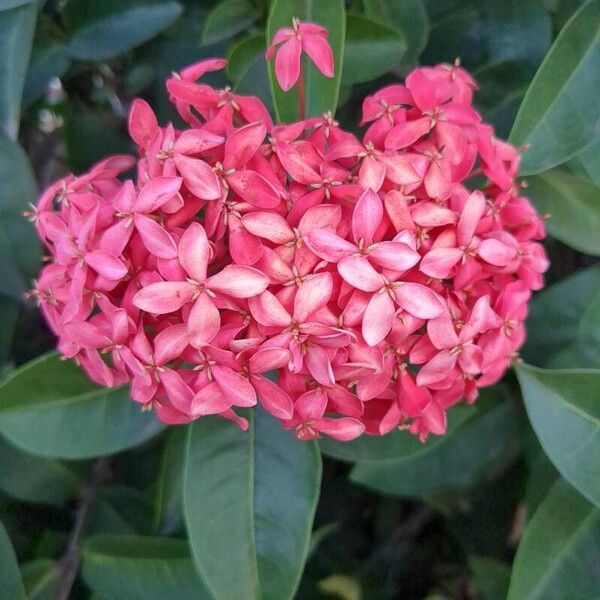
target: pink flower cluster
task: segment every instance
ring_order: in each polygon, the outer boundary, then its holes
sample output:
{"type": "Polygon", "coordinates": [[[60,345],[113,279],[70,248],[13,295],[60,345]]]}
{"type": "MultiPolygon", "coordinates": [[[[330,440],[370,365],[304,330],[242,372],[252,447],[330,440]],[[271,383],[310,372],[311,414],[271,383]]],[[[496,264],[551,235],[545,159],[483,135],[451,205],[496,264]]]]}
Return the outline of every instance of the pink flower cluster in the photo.
{"type": "Polygon", "coordinates": [[[198,81],[204,73],[224,68],[225,62],[215,58],[190,66],[166,82],[170,97],[188,128],[161,127],[148,103],[136,99],[130,112],[129,131],[139,150],[139,159],[117,156],[106,159],[81,176],[69,175],[46,190],[31,216],[50,255],[34,292],[66,358],[74,358],[94,381],[107,387],[130,382],[132,398],[167,423],[184,423],[213,413],[247,426],[235,409],[260,404],[304,441],[326,435],[349,441],[365,432],[380,436],[400,426],[421,437],[445,432],[447,409],[463,399],[474,401],[480,388],[499,380],[525,339],[523,322],[532,290],[541,289],[548,262],[539,240],[544,237],[544,225],[516,182],[520,156],[514,147],[498,139],[471,105],[476,82],[459,66],[441,65],[413,70],[404,83],[387,86],[364,100],[362,124],[368,126],[362,140],[341,129],[330,114],[276,127],[260,99],[215,89],[198,81]],[[135,180],[118,177],[136,164],[135,180]]]}

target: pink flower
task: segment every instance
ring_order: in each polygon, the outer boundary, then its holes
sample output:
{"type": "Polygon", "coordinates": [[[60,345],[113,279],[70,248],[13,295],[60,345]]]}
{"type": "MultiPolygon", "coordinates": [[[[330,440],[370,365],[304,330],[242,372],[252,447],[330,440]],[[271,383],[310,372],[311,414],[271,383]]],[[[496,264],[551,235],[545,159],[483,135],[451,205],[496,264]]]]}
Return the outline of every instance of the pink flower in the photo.
{"type": "Polygon", "coordinates": [[[275,71],[278,83],[285,92],[291,89],[297,82],[300,76],[301,66],[301,54],[303,50],[323,75],[331,78],[334,74],[333,54],[330,46],[326,40],[328,33],[326,29],[314,23],[301,22],[294,17],[292,28],[281,28],[275,34],[265,55],[268,61],[275,57],[275,71]]]}

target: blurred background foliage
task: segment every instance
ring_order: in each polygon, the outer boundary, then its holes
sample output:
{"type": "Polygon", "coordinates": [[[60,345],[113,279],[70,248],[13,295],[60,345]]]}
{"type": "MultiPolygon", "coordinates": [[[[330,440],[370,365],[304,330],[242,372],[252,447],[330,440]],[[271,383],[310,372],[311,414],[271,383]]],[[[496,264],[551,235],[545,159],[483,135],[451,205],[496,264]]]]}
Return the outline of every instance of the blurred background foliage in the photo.
{"type": "MultiPolygon", "coordinates": [[[[386,84],[400,80],[414,65],[460,60],[480,82],[475,104],[499,135],[520,143],[535,137],[534,151],[523,160],[530,194],[539,211],[551,213],[547,246],[552,262],[548,288],[534,299],[523,356],[529,363],[550,369],[590,367],[577,377],[525,368],[518,370],[532,429],[513,373],[474,406],[453,409],[448,435],[422,445],[398,431],[383,440],[362,439],[345,445],[323,440],[323,480],[308,557],[297,598],[469,600],[572,600],[600,598],[600,544],[599,487],[600,291],[600,233],[599,2],[574,0],[348,0],[338,119],[345,128],[356,129],[363,97],[386,84]],[[558,135],[562,151],[555,155],[545,136],[558,135]]],[[[0,366],[2,379],[24,363],[53,348],[54,342],[32,301],[23,296],[39,268],[41,252],[31,228],[21,214],[47,184],[70,171],[80,172],[108,153],[134,151],[126,133],[126,116],[133,97],[142,96],[153,105],[162,123],[179,121],[163,90],[165,77],[189,63],[217,55],[229,58],[228,70],[207,77],[214,86],[230,86],[240,93],[258,95],[273,108],[264,56],[269,0],[0,0],[0,366]]],[[[194,568],[186,540],[182,502],[185,431],[177,427],[165,432],[139,416],[123,391],[90,391],[71,367],[49,356],[32,364],[27,387],[13,379],[0,388],[0,519],[8,533],[0,526],[0,600],[65,598],[103,600],[211,598],[194,568]],[[101,418],[119,424],[108,441],[93,433],[101,418]],[[76,390],[64,402],[59,382],[70,381],[76,390]],[[82,406],[81,395],[94,393],[95,413],[82,406]],[[56,404],[47,404],[48,388],[55,388],[56,404]],[[114,393],[122,397],[115,410],[114,393]]]]}

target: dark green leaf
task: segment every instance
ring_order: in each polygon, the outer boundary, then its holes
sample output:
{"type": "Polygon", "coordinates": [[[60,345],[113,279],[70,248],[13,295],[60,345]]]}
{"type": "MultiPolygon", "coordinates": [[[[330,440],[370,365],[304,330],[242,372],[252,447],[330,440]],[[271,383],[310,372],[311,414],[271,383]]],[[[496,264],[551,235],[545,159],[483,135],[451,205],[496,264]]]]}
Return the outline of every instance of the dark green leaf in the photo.
{"type": "Polygon", "coordinates": [[[427,14],[421,0],[404,0],[400,2],[385,0],[363,0],[365,14],[368,18],[393,28],[401,32],[406,44],[406,51],[403,58],[404,63],[414,64],[426,45],[429,29],[427,14]]]}
{"type": "Polygon", "coordinates": [[[511,575],[511,570],[509,566],[495,559],[481,556],[473,556],[469,558],[469,565],[473,575],[474,582],[481,594],[481,600],[506,600],[507,593],[509,588],[511,575]]]}
{"type": "Polygon", "coordinates": [[[54,600],[57,585],[60,575],[57,562],[50,559],[37,559],[21,565],[21,573],[27,596],[29,600],[54,600]]]}
{"type": "Polygon", "coordinates": [[[522,156],[521,174],[535,174],[567,161],[595,140],[600,134],[600,104],[595,100],[600,86],[600,29],[598,25],[600,18],[600,0],[589,0],[573,16],[560,33],[536,74],[525,96],[510,136],[510,141],[516,145],[530,144],[531,148],[522,156]]]}
{"type": "Polygon", "coordinates": [[[308,551],[313,517],[319,493],[321,470],[320,456],[315,442],[299,442],[290,431],[284,430],[274,418],[259,409],[249,413],[250,427],[248,432],[242,432],[232,423],[213,417],[208,417],[194,423],[190,428],[184,484],[184,509],[189,538],[196,564],[208,586],[216,598],[261,598],[265,600],[287,600],[294,596],[308,551]]]}
{"type": "MultiPolygon", "coordinates": [[[[580,271],[552,285],[535,295],[530,305],[530,310],[527,322],[528,339],[521,352],[526,361],[541,366],[547,366],[549,360],[560,351],[577,344],[580,320],[593,299],[600,290],[600,266],[594,266],[580,271]]],[[[574,364],[564,366],[578,366],[574,364]]]]}
{"type": "Polygon", "coordinates": [[[71,63],[67,50],[64,35],[55,23],[47,15],[41,14],[38,20],[30,62],[23,92],[23,105],[27,107],[40,98],[46,90],[49,82],[54,77],[61,77],[68,69],[71,63]]]}
{"type": "Polygon", "coordinates": [[[542,0],[485,0],[483,4],[483,18],[488,49],[488,62],[495,63],[510,60],[518,60],[531,66],[535,69],[543,59],[550,47],[551,41],[551,21],[550,16],[543,6],[542,0]]]}
{"type": "Polygon", "coordinates": [[[568,166],[576,172],[588,177],[596,186],[600,186],[600,137],[599,139],[576,155],[574,159],[570,161],[568,166]]]}
{"type": "Polygon", "coordinates": [[[19,308],[17,303],[7,298],[0,296],[0,315],[2,315],[2,319],[0,322],[0,367],[10,359],[11,351],[14,335],[16,329],[19,313],[19,308]]]}
{"type": "MultiPolygon", "coordinates": [[[[213,8],[207,16],[204,26],[202,39],[205,44],[214,43],[232,37],[245,29],[257,20],[259,16],[259,12],[253,4],[247,0],[224,0],[213,8]]],[[[263,39],[263,50],[264,48],[264,37],[263,39]]]]}
{"type": "Polygon", "coordinates": [[[37,11],[37,4],[35,0],[8,0],[0,4],[0,134],[3,131],[13,140],[17,138],[19,127],[22,94],[33,40],[37,11]]]}
{"type": "Polygon", "coordinates": [[[515,367],[530,421],[545,452],[565,479],[573,485],[590,501],[600,507],[600,370],[544,370],[523,364],[515,367]]]}
{"type": "Polygon", "coordinates": [[[518,436],[519,414],[514,402],[507,400],[499,401],[501,393],[489,391],[481,394],[490,396],[491,405],[485,410],[480,404],[487,404],[483,397],[472,418],[467,420],[433,447],[397,460],[358,462],[351,472],[351,480],[379,492],[401,496],[421,496],[470,488],[477,482],[496,473],[499,467],[504,467],[515,455],[519,445],[518,436]]]}
{"type": "Polygon", "coordinates": [[[35,202],[37,195],[36,183],[27,157],[19,145],[0,133],[0,215],[0,279],[2,283],[0,294],[21,302],[24,291],[31,285],[31,279],[37,272],[39,268],[40,247],[33,226],[23,217],[22,212],[27,209],[29,202],[35,202]]]}
{"type": "Polygon", "coordinates": [[[94,385],[72,361],[61,361],[56,353],[50,353],[28,363],[12,373],[0,387],[0,431],[13,443],[28,452],[59,458],[85,458],[112,453],[137,445],[155,435],[162,427],[152,414],[141,412],[139,407],[130,399],[127,388],[106,389],[94,385]]]}
{"type": "Polygon", "coordinates": [[[528,525],[519,546],[514,565],[508,600],[585,600],[597,597],[600,586],[600,569],[598,559],[600,552],[600,513],[563,480],[558,480],[528,525]]]}
{"type": "MultiPolygon", "coordinates": [[[[372,461],[387,460],[407,457],[417,453],[428,452],[445,439],[441,436],[430,436],[425,443],[420,442],[417,437],[406,431],[395,430],[381,437],[365,435],[349,442],[338,442],[330,438],[323,438],[318,442],[323,453],[338,459],[350,462],[361,461],[372,461]]],[[[466,420],[473,417],[474,409],[467,406],[456,406],[448,412],[448,434],[450,434],[466,420]]]]}
{"type": "Polygon", "coordinates": [[[10,540],[4,526],[0,522],[0,600],[27,600],[25,592],[18,567],[17,560],[10,540]]]}
{"type": "Polygon", "coordinates": [[[28,454],[11,445],[0,436],[0,489],[7,494],[18,499],[26,502],[56,504],[60,504],[75,496],[81,483],[77,476],[66,466],[58,461],[28,454]]]}
{"type": "MultiPolygon", "coordinates": [[[[312,0],[274,0],[271,5],[266,34],[268,45],[277,30],[283,27],[291,27],[293,17],[298,18],[303,21],[315,22],[327,28],[329,32],[328,41],[334,53],[334,78],[324,77],[309,60],[303,59],[306,109],[306,117],[319,116],[328,111],[335,112],[337,105],[341,77],[343,69],[343,62],[346,21],[344,3],[340,0],[331,0],[316,2],[312,0]]],[[[296,87],[284,93],[276,82],[273,59],[268,68],[275,111],[278,121],[283,122],[291,122],[299,119],[296,87]]]]}
{"type": "Polygon", "coordinates": [[[548,231],[555,237],[564,243],[582,252],[593,255],[600,255],[600,188],[579,177],[570,174],[564,170],[556,169],[528,178],[528,185],[527,194],[541,213],[548,213],[550,217],[547,222],[548,231]]]}
{"type": "Polygon", "coordinates": [[[173,427],[169,433],[164,449],[154,497],[153,518],[155,531],[162,533],[172,533],[182,521],[182,502],[183,472],[185,459],[187,438],[187,427],[173,427]]]}
{"type": "Polygon", "coordinates": [[[401,33],[387,26],[358,15],[348,14],[347,20],[346,40],[344,54],[344,69],[341,82],[346,85],[370,81],[384,74],[400,64],[403,58],[406,47],[406,43],[401,33]]]}
{"type": "Polygon", "coordinates": [[[68,47],[69,53],[73,58],[84,60],[104,60],[115,57],[149,40],[168,27],[179,18],[183,10],[181,5],[174,0],[107,0],[97,3],[86,0],[68,0],[64,10],[64,16],[70,36],[68,47]]]}
{"type": "Polygon", "coordinates": [[[232,46],[228,55],[228,63],[227,70],[229,78],[233,81],[236,93],[253,95],[262,99],[269,108],[271,104],[271,99],[268,74],[264,56],[265,50],[265,37],[264,33],[241,40],[232,46]]]}
{"type": "Polygon", "coordinates": [[[212,599],[197,575],[185,541],[166,538],[158,538],[135,536],[121,536],[99,535],[88,538],[83,549],[83,576],[88,586],[102,598],[125,600],[207,600],[212,599]]]}

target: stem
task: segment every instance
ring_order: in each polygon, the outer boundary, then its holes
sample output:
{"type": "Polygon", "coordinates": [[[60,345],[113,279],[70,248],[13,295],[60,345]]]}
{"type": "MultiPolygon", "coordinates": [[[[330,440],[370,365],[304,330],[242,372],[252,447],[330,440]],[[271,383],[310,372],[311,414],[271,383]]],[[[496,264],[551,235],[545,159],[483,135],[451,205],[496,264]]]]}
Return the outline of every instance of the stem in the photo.
{"type": "Polygon", "coordinates": [[[304,71],[303,66],[301,61],[300,68],[300,72],[298,81],[297,86],[297,91],[298,107],[300,120],[304,120],[306,117],[305,99],[304,76],[304,71]]]}
{"type": "Polygon", "coordinates": [[[80,544],[84,531],[87,518],[96,499],[100,485],[108,476],[110,458],[102,457],[95,462],[92,468],[91,479],[81,492],[76,512],[74,525],[70,535],[66,551],[58,566],[58,586],[53,600],[68,600],[79,568],[80,558],[80,544]]]}

